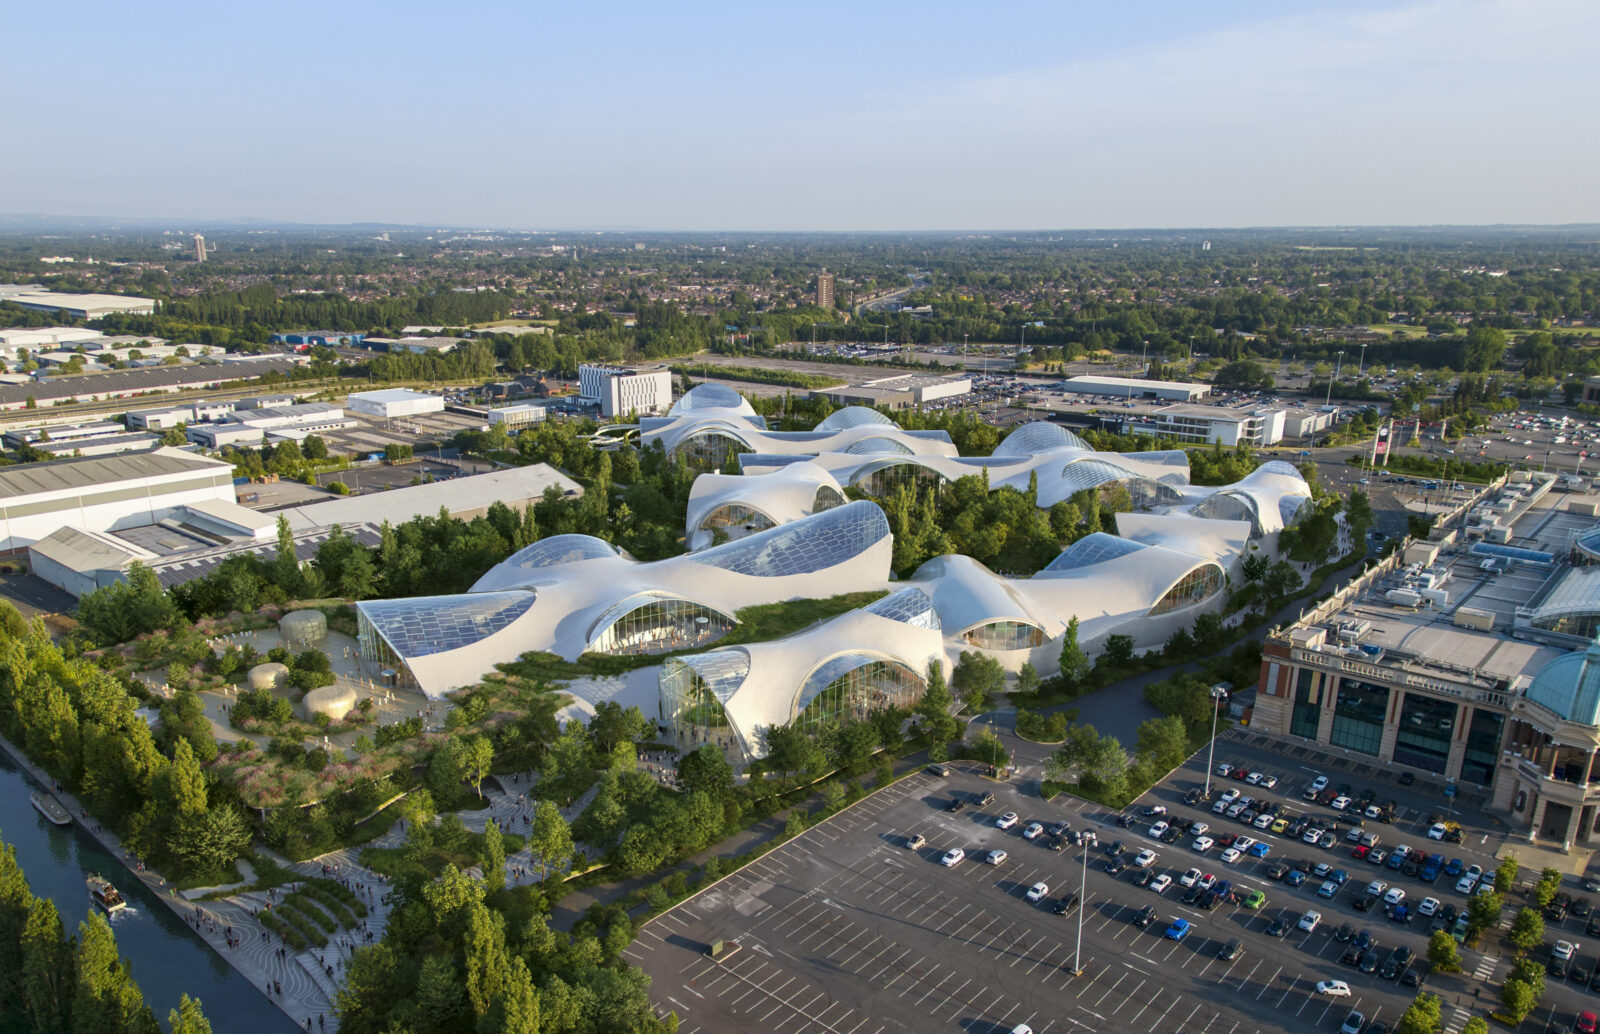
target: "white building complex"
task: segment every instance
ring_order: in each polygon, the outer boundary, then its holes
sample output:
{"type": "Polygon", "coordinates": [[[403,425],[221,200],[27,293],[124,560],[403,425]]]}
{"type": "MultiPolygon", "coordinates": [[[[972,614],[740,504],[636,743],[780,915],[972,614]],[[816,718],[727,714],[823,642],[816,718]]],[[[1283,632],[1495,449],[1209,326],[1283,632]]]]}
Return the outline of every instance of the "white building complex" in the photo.
{"type": "Polygon", "coordinates": [[[350,411],[380,419],[393,419],[442,412],[445,404],[442,396],[405,389],[386,389],[368,392],[352,393],[347,397],[346,404],[350,411]]]}
{"type": "Polygon", "coordinates": [[[232,464],[166,447],[150,451],[100,458],[70,459],[18,465],[0,469],[0,553],[15,553],[66,525],[92,533],[157,523],[184,505],[214,500],[234,504],[232,464]]]}
{"type": "Polygon", "coordinates": [[[671,404],[672,374],[666,369],[635,371],[622,368],[596,365],[581,365],[579,371],[580,397],[583,402],[599,406],[602,417],[612,418],[633,413],[650,414],[659,413],[671,404]]]}

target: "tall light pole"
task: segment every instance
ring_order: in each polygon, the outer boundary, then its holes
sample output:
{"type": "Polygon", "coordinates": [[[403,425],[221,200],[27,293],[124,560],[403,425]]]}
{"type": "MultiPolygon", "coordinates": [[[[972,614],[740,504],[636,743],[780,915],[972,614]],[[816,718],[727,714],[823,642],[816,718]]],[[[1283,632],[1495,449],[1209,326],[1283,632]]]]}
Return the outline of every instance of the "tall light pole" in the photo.
{"type": "Polygon", "coordinates": [[[1364,354],[1368,344],[1363,342],[1361,345],[1360,361],[1358,365],[1358,381],[1364,372],[1364,354]]]}
{"type": "Polygon", "coordinates": [[[1084,970],[1081,964],[1081,950],[1083,926],[1083,915],[1086,904],[1086,877],[1088,864],[1087,859],[1089,838],[1086,834],[1082,839],[1083,850],[1080,883],[1080,893],[1077,906],[1078,919],[1077,930],[1077,938],[1074,956],[1073,976],[1080,976],[1084,970]]]}
{"type": "Polygon", "coordinates": [[[1210,691],[1213,714],[1213,722],[1206,769],[1205,799],[1209,800],[1210,794],[1210,785],[1213,769],[1217,719],[1217,703],[1223,692],[1220,688],[1213,686],[1210,691]]]}

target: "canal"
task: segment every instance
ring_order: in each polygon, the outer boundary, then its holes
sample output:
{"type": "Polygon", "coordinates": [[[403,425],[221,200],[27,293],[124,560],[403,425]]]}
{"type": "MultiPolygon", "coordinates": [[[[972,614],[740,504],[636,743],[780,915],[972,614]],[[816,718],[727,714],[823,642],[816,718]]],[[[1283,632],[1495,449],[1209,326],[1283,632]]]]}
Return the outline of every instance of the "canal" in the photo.
{"type": "Polygon", "coordinates": [[[0,834],[11,845],[35,895],[52,897],[70,936],[92,907],[85,886],[86,876],[97,873],[113,881],[131,905],[112,921],[119,950],[164,1030],[169,1010],[176,1008],[181,993],[199,999],[214,1031],[242,1034],[289,1034],[302,1029],[222,959],[99,844],[73,826],[56,827],[33,807],[28,794],[38,787],[0,751],[0,834]]]}

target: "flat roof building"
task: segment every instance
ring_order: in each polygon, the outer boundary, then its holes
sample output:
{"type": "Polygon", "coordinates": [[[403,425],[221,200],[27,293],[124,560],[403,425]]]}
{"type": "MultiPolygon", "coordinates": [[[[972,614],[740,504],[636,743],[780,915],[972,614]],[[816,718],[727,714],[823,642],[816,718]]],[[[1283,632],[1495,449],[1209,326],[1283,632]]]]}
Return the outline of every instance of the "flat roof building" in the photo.
{"type": "Polygon", "coordinates": [[[905,374],[874,379],[851,385],[814,390],[811,396],[822,396],[839,405],[862,405],[895,410],[905,409],[970,393],[973,387],[970,377],[947,377],[905,374]]]}
{"type": "Polygon", "coordinates": [[[1072,377],[1061,383],[1062,390],[1084,394],[1105,396],[1130,400],[1141,399],[1155,399],[1174,402],[1191,402],[1207,396],[1211,393],[1211,385],[1197,382],[1179,382],[1095,375],[1082,375],[1072,377]]]}
{"type": "Polygon", "coordinates": [[[208,500],[234,501],[231,464],[175,449],[158,448],[151,451],[101,458],[67,459],[0,468],[0,552],[15,553],[63,526],[99,532],[159,522],[183,504],[208,500]]]}
{"type": "Polygon", "coordinates": [[[3,285],[10,290],[0,291],[0,300],[11,302],[24,309],[51,314],[64,311],[68,316],[79,319],[93,319],[111,314],[126,313],[153,315],[156,307],[155,300],[143,297],[102,294],[81,294],[52,292],[39,285],[3,285]]]}
{"type": "Polygon", "coordinates": [[[546,420],[546,407],[537,404],[526,403],[489,409],[488,418],[490,425],[502,425],[509,434],[533,424],[546,420]]]}
{"type": "Polygon", "coordinates": [[[388,389],[375,391],[352,393],[347,397],[346,404],[351,412],[382,419],[389,419],[441,412],[445,405],[443,396],[414,391],[409,389],[388,389]]]}
{"type": "Polygon", "coordinates": [[[586,403],[599,406],[601,415],[607,419],[631,413],[652,414],[663,412],[671,406],[672,376],[670,371],[665,369],[637,370],[588,364],[580,366],[580,398],[586,403]]]}
{"type": "Polygon", "coordinates": [[[1201,444],[1220,443],[1226,447],[1243,443],[1259,447],[1275,444],[1284,438],[1285,410],[1266,407],[1233,407],[1209,405],[1177,404],[1147,412],[1128,416],[1123,423],[1130,432],[1172,438],[1182,442],[1201,444]]]}

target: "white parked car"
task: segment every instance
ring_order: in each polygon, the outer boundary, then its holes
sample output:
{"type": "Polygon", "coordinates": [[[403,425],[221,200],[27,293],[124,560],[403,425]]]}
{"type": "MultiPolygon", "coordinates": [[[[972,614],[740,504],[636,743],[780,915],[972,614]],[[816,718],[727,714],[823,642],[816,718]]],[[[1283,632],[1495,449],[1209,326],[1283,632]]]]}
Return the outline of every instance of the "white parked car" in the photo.
{"type": "Polygon", "coordinates": [[[1006,812],[996,822],[997,829],[1008,830],[1017,825],[1020,820],[1018,814],[1014,812],[1006,812]]]}
{"type": "Polygon", "coordinates": [[[1153,839],[1158,838],[1166,832],[1170,827],[1168,822],[1164,821],[1159,821],[1150,827],[1146,835],[1153,839]]]}
{"type": "Polygon", "coordinates": [[[1045,897],[1049,892],[1049,888],[1047,884],[1041,881],[1036,883],[1027,891],[1026,896],[1027,900],[1032,903],[1036,903],[1045,897]]]}
{"type": "Polygon", "coordinates": [[[1210,850],[1214,845],[1213,839],[1205,836],[1202,836],[1195,839],[1191,847],[1192,850],[1199,853],[1204,853],[1210,850]]]}
{"type": "Polygon", "coordinates": [[[1203,822],[1197,822],[1191,825],[1188,831],[1190,835],[1198,837],[1204,835],[1209,832],[1209,823],[1203,822]]]}
{"type": "Polygon", "coordinates": [[[1315,792],[1319,793],[1326,789],[1329,783],[1329,778],[1324,775],[1319,775],[1313,779],[1310,785],[1310,789],[1315,792]]]}
{"type": "Polygon", "coordinates": [[[1307,932],[1314,932],[1321,920],[1321,914],[1313,909],[1304,913],[1297,924],[1300,929],[1307,932]]]}
{"type": "Polygon", "coordinates": [[[1246,776],[1246,783],[1250,785],[1259,785],[1264,777],[1261,772],[1252,772],[1246,776]]]}
{"type": "Polygon", "coordinates": [[[1023,830],[1022,835],[1025,840],[1031,841],[1043,834],[1044,828],[1041,822],[1032,822],[1023,830]]]}
{"type": "Polygon", "coordinates": [[[1276,818],[1272,813],[1264,812],[1257,816],[1253,823],[1255,828],[1264,830],[1270,828],[1276,818]]]}
{"type": "Polygon", "coordinates": [[[1336,997],[1348,997],[1352,994],[1349,986],[1345,981],[1335,980],[1331,981],[1319,981],[1315,987],[1318,994],[1336,997]]]}
{"type": "Polygon", "coordinates": [[[1343,811],[1347,809],[1351,803],[1351,797],[1340,795],[1331,802],[1331,807],[1337,811],[1343,811]]]}
{"type": "Polygon", "coordinates": [[[920,834],[914,834],[907,837],[905,845],[907,849],[918,850],[926,846],[926,840],[924,836],[920,834]]]}
{"type": "Polygon", "coordinates": [[[1556,958],[1566,960],[1570,960],[1580,945],[1578,942],[1570,942],[1563,940],[1557,940],[1553,948],[1553,953],[1556,958]]]}
{"type": "Polygon", "coordinates": [[[1243,856],[1243,852],[1234,847],[1229,847],[1222,852],[1220,856],[1221,861],[1228,864],[1233,864],[1243,856]]]}
{"type": "Polygon", "coordinates": [[[1317,844],[1323,835],[1323,829],[1313,826],[1307,828],[1302,835],[1303,842],[1310,844],[1317,844]]]}
{"type": "Polygon", "coordinates": [[[1427,837],[1432,840],[1442,841],[1449,829],[1442,823],[1436,823],[1427,830],[1427,837]]]}
{"type": "Polygon", "coordinates": [[[1405,889],[1398,887],[1393,887],[1384,896],[1384,903],[1391,906],[1403,903],[1407,895],[1405,889]]]}
{"type": "Polygon", "coordinates": [[[1233,846],[1242,852],[1247,851],[1258,842],[1255,838],[1248,836],[1238,836],[1234,842],[1233,846]]]}
{"type": "Polygon", "coordinates": [[[1394,847],[1391,852],[1391,855],[1403,859],[1409,858],[1413,850],[1407,845],[1402,844],[1394,847]]]}
{"type": "Polygon", "coordinates": [[[1173,881],[1171,876],[1167,874],[1162,874],[1153,879],[1147,888],[1153,892],[1158,894],[1162,894],[1171,886],[1173,881]]]}
{"type": "Polygon", "coordinates": [[[1437,899],[1432,897],[1425,897],[1418,906],[1417,910],[1420,915],[1424,917],[1431,917],[1435,915],[1441,906],[1441,902],[1437,899]]]}
{"type": "Polygon", "coordinates": [[[966,855],[964,849],[958,847],[951,849],[944,854],[941,859],[941,864],[947,867],[953,867],[965,858],[966,855]]]}
{"type": "Polygon", "coordinates": [[[1367,893],[1372,896],[1376,897],[1383,896],[1388,889],[1388,884],[1381,880],[1372,880],[1367,887],[1367,893]]]}
{"type": "Polygon", "coordinates": [[[1275,789],[1279,781],[1276,776],[1267,775],[1262,778],[1259,785],[1265,789],[1275,789]]]}
{"type": "Polygon", "coordinates": [[[1006,861],[1008,857],[1008,853],[1002,849],[996,849],[988,852],[984,859],[987,864],[998,866],[1006,861]]]}
{"type": "Polygon", "coordinates": [[[1186,888],[1194,886],[1201,878],[1203,874],[1201,870],[1197,868],[1190,868],[1179,877],[1179,881],[1182,886],[1186,888]]]}
{"type": "Polygon", "coordinates": [[[1455,888],[1456,892],[1464,895],[1471,894],[1476,887],[1478,882],[1478,878],[1470,874],[1465,874],[1458,879],[1455,888]]]}
{"type": "Polygon", "coordinates": [[[1134,866],[1149,868],[1155,861],[1157,856],[1156,852],[1150,849],[1146,849],[1139,852],[1134,861],[1134,866]]]}
{"type": "Polygon", "coordinates": [[[1236,788],[1229,788],[1220,795],[1219,802],[1226,804],[1232,804],[1240,795],[1240,791],[1236,788]]]}

